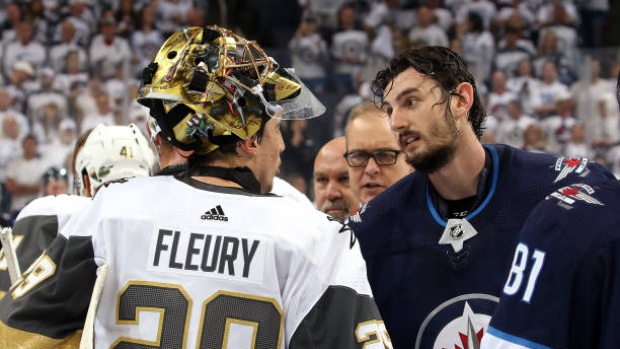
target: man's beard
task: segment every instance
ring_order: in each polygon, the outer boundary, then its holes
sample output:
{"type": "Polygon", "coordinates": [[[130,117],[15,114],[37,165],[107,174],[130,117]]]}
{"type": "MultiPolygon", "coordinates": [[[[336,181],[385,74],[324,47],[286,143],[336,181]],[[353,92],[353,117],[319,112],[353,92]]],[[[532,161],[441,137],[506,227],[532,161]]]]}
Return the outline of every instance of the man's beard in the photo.
{"type": "Polygon", "coordinates": [[[427,174],[434,173],[449,163],[454,157],[456,150],[455,142],[450,142],[450,143],[437,146],[431,148],[424,154],[420,154],[414,158],[409,156],[406,157],[407,162],[417,171],[427,174]]]}
{"type": "Polygon", "coordinates": [[[335,209],[340,209],[344,211],[342,217],[337,217],[335,216],[333,217],[341,221],[348,217],[349,213],[350,213],[350,209],[345,201],[341,200],[337,200],[333,201],[328,200],[321,206],[320,210],[325,213],[326,213],[330,210],[335,209]]]}
{"type": "Polygon", "coordinates": [[[453,160],[455,156],[457,147],[456,144],[456,138],[459,137],[459,133],[453,119],[446,113],[445,118],[447,122],[447,127],[440,127],[439,124],[435,124],[431,130],[431,139],[446,139],[446,135],[449,137],[445,143],[437,145],[431,145],[426,152],[413,157],[407,154],[406,159],[409,164],[417,171],[427,174],[431,174],[439,170],[453,160]]]}

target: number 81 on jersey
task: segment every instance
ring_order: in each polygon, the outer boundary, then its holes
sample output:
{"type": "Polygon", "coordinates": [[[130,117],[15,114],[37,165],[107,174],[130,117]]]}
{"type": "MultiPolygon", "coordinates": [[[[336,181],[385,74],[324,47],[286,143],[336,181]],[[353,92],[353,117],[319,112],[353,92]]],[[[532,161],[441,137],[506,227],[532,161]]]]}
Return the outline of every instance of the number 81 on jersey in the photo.
{"type": "Polygon", "coordinates": [[[506,295],[511,296],[515,295],[520,290],[524,280],[524,277],[527,273],[527,281],[523,294],[522,301],[529,304],[535,289],[538,278],[543,266],[546,253],[543,251],[536,249],[533,252],[530,258],[530,249],[525,243],[519,243],[516,248],[511,268],[505,285],[503,291],[506,295]],[[530,259],[532,263],[527,263],[530,259]]]}

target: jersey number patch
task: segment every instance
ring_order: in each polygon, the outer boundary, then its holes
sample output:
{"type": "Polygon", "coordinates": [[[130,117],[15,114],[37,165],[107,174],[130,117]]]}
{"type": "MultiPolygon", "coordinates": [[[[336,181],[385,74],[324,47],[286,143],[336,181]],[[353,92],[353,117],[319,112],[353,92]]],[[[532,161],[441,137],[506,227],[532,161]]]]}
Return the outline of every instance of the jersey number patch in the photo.
{"type": "Polygon", "coordinates": [[[528,260],[530,260],[530,255],[528,246],[523,243],[519,243],[516,248],[511,269],[510,270],[507,281],[504,287],[503,291],[506,295],[511,296],[515,295],[520,290],[523,283],[525,274],[527,273],[527,283],[523,294],[522,301],[529,304],[533,294],[538,278],[543,266],[546,253],[543,251],[535,249],[531,256],[532,264],[528,266],[528,260]]]}
{"type": "MultiPolygon", "coordinates": [[[[251,347],[259,348],[263,347],[280,348],[283,332],[283,312],[274,299],[238,293],[219,291],[204,302],[202,306],[201,321],[198,332],[198,349],[226,348],[231,337],[231,331],[236,324],[251,329],[251,347]]],[[[138,325],[140,311],[159,312],[159,325],[156,341],[151,341],[121,337],[110,347],[127,349],[158,348],[185,348],[190,319],[192,300],[183,288],[179,285],[155,283],[129,282],[119,294],[117,301],[117,324],[138,325]]]]}

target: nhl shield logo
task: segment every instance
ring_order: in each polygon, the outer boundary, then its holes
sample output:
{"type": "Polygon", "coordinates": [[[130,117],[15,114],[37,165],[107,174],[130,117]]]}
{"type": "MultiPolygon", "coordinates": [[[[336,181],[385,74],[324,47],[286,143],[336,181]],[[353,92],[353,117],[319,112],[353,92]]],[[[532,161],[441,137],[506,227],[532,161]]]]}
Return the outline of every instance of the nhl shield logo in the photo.
{"type": "Polygon", "coordinates": [[[459,238],[464,234],[464,230],[461,224],[460,224],[450,227],[450,232],[449,232],[452,238],[458,239],[459,238]]]}
{"type": "Polygon", "coordinates": [[[438,243],[441,244],[450,244],[455,252],[458,252],[462,250],[464,241],[465,241],[477,235],[477,232],[473,226],[465,219],[449,219],[447,223],[446,222],[446,227],[438,243]]]}

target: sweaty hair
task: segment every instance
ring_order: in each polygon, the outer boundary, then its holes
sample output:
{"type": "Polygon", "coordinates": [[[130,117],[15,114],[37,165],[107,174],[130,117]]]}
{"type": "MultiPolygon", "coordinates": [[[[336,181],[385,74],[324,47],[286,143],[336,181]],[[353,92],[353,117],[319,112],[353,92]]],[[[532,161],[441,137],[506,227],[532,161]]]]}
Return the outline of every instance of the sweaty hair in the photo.
{"type": "Polygon", "coordinates": [[[445,103],[450,95],[460,95],[454,91],[460,83],[466,82],[472,85],[474,94],[473,103],[469,111],[468,119],[479,140],[484,130],[483,123],[486,116],[473,75],[469,72],[463,59],[455,52],[447,48],[438,46],[427,46],[422,48],[410,49],[390,61],[387,68],[378,72],[372,83],[372,93],[383,102],[383,96],[389,93],[394,79],[408,68],[413,68],[424,76],[437,82],[442,91],[442,99],[437,103],[445,103]]]}

